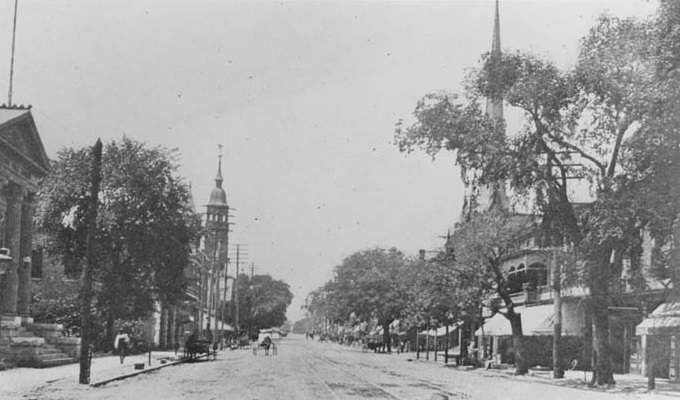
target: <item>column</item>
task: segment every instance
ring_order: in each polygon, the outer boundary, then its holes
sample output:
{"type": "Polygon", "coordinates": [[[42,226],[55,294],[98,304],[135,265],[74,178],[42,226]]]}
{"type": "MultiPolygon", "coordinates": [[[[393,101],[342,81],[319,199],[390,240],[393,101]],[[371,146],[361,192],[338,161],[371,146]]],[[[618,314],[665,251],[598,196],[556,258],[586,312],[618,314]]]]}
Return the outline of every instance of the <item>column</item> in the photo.
{"type": "Polygon", "coordinates": [[[28,320],[30,316],[31,291],[32,259],[32,236],[34,208],[35,204],[33,195],[27,195],[24,200],[22,205],[21,228],[20,256],[17,261],[19,261],[18,270],[18,313],[24,320],[28,320]]]}
{"type": "Polygon", "coordinates": [[[20,187],[16,185],[10,185],[6,191],[7,199],[7,215],[5,223],[5,246],[10,249],[10,254],[14,259],[8,264],[4,282],[5,284],[2,291],[3,296],[0,305],[0,314],[7,316],[17,316],[18,278],[18,267],[21,261],[20,252],[21,223],[22,205],[23,195],[20,187]]]}
{"type": "Polygon", "coordinates": [[[641,336],[640,348],[638,351],[640,359],[640,370],[641,376],[647,376],[648,369],[649,363],[649,355],[650,349],[648,349],[648,337],[646,333],[641,336]]]}

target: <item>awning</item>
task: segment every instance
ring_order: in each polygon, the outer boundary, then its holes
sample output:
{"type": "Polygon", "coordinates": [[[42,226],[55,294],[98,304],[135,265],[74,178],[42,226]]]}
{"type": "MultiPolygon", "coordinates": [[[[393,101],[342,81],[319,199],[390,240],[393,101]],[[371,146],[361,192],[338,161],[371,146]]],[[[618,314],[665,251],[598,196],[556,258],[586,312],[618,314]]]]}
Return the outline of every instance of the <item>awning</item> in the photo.
{"type": "MultiPolygon", "coordinates": [[[[438,337],[447,335],[446,334],[446,327],[440,327],[436,329],[432,329],[428,331],[426,330],[419,332],[420,335],[426,335],[438,337]]],[[[449,334],[455,331],[458,327],[457,325],[450,325],[449,328],[449,334]]]]}
{"type": "Polygon", "coordinates": [[[676,333],[680,332],[680,301],[668,302],[662,304],[636,327],[636,335],[666,335],[672,333],[676,333]]]}
{"type": "MultiPolygon", "coordinates": [[[[554,304],[529,307],[517,309],[521,316],[522,324],[522,330],[525,335],[552,335],[554,323],[554,304]]],[[[483,330],[480,327],[474,334],[481,337],[482,333],[487,336],[503,336],[512,335],[511,326],[509,320],[500,314],[496,314],[484,322],[483,330]]]]}

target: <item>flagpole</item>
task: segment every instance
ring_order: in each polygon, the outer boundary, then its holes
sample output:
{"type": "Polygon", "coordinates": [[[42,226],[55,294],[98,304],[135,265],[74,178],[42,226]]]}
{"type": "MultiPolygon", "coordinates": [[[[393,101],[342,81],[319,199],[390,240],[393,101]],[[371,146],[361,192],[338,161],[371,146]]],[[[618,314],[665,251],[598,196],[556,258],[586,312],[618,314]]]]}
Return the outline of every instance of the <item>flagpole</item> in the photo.
{"type": "Polygon", "coordinates": [[[10,75],[9,80],[8,101],[8,106],[12,106],[13,77],[14,65],[15,45],[17,18],[18,0],[15,0],[14,13],[13,25],[12,38],[11,56],[10,75]]]}

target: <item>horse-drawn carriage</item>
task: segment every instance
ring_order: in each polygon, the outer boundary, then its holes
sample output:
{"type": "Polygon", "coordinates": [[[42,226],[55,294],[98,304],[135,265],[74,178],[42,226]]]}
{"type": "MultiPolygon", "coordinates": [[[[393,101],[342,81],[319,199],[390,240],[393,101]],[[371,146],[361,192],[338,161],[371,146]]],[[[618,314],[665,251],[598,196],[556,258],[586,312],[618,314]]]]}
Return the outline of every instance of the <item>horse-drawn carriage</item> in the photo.
{"type": "Polygon", "coordinates": [[[217,348],[217,343],[212,344],[210,340],[204,339],[197,339],[192,334],[187,340],[185,346],[185,359],[192,361],[196,360],[200,356],[198,355],[206,354],[206,359],[210,359],[211,354],[214,360],[216,358],[217,348]]]}
{"type": "Polygon", "coordinates": [[[276,344],[272,340],[270,336],[265,336],[260,342],[259,340],[254,342],[252,347],[253,355],[257,355],[258,348],[262,348],[267,356],[270,355],[270,349],[272,355],[277,355],[277,349],[276,344]]]}

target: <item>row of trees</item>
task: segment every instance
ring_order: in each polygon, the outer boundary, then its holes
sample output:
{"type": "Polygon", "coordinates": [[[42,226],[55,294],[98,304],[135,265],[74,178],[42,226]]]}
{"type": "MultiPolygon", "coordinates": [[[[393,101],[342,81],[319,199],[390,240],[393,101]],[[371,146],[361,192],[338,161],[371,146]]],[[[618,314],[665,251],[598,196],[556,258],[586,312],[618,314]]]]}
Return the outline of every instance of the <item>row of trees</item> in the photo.
{"type": "Polygon", "coordinates": [[[680,213],[680,116],[677,112],[680,102],[680,50],[679,44],[680,6],[676,1],[661,0],[657,17],[644,21],[603,16],[581,41],[579,56],[573,67],[563,71],[548,61],[526,53],[487,54],[483,59],[483,66],[470,74],[463,99],[451,94],[438,93],[425,96],[416,106],[414,124],[399,123],[396,130],[397,143],[402,151],[421,149],[434,156],[441,151],[454,151],[464,176],[473,170],[481,185],[507,184],[516,198],[533,204],[535,214],[540,214],[550,237],[559,238],[574,250],[575,261],[566,272],[573,284],[583,284],[590,292],[589,308],[593,318],[594,384],[614,384],[608,330],[608,308],[621,290],[614,283],[620,276],[624,260],[630,260],[630,273],[639,290],[644,289],[643,272],[669,279],[678,287],[678,252],[662,251],[672,238],[673,224],[680,213]],[[502,125],[488,119],[480,107],[484,98],[500,98],[523,114],[525,123],[520,131],[509,134],[502,125]],[[580,208],[569,197],[575,182],[589,182],[593,201],[580,208]],[[644,234],[652,235],[656,248],[652,271],[642,271],[641,257],[644,234]]]}
{"type": "Polygon", "coordinates": [[[452,266],[453,260],[447,253],[443,252],[433,259],[409,258],[396,248],[387,249],[375,248],[356,252],[345,259],[334,271],[334,278],[308,296],[306,306],[307,312],[317,325],[324,323],[356,325],[363,322],[383,328],[383,341],[391,352],[390,326],[397,318],[409,325],[422,328],[447,325],[470,318],[477,319],[479,308],[477,286],[468,281],[469,277],[465,276],[452,266]]]}
{"type": "Polygon", "coordinates": [[[509,295],[507,277],[501,269],[502,260],[516,249],[522,232],[541,227],[544,245],[569,249],[554,262],[562,266],[564,284],[585,286],[589,293],[587,304],[593,323],[593,384],[614,384],[609,338],[609,308],[624,289],[618,284],[625,263],[634,290],[645,290],[646,278],[670,279],[672,288],[680,288],[680,246],[671,244],[680,209],[680,51],[680,3],[662,0],[656,17],[643,21],[602,16],[581,42],[577,64],[564,71],[547,60],[522,52],[483,55],[481,68],[472,71],[466,81],[464,96],[442,92],[427,95],[417,103],[413,123],[398,122],[396,129],[396,143],[403,152],[422,150],[434,157],[442,151],[454,152],[463,177],[475,176],[476,184],[492,187],[503,183],[509,190],[515,203],[527,204],[538,218],[521,221],[505,209],[473,214],[458,225],[451,241],[453,248],[428,263],[406,259],[400,251],[376,249],[354,253],[335,269],[335,278],[309,296],[308,310],[340,323],[373,320],[383,326],[386,337],[393,319],[405,317],[421,324],[424,319],[446,323],[466,315],[475,315],[478,299],[494,295],[503,301],[494,311],[502,313],[511,324],[519,374],[527,371],[528,365],[522,338],[521,320],[509,295]],[[489,119],[480,106],[487,99],[501,99],[523,115],[524,126],[517,132],[506,132],[505,125],[489,119]],[[644,265],[641,259],[644,235],[650,236],[654,245],[652,266],[644,265]],[[593,199],[585,204],[575,204],[569,196],[585,182],[593,199]]]}
{"type": "Polygon", "coordinates": [[[534,218],[519,218],[504,210],[493,210],[486,213],[475,214],[469,220],[458,224],[450,242],[452,246],[439,252],[432,258],[408,257],[395,248],[387,249],[376,248],[355,252],[334,269],[334,278],[308,296],[306,306],[312,324],[318,326],[326,322],[343,325],[354,325],[365,323],[382,327],[384,341],[390,350],[390,324],[398,319],[410,328],[425,329],[462,323],[472,326],[481,324],[481,310],[484,306],[504,315],[513,328],[515,353],[520,374],[529,367],[522,343],[522,332],[520,315],[514,311],[507,275],[502,269],[503,260],[519,248],[520,239],[538,227],[534,218]],[[503,309],[491,299],[502,299],[503,309]]]}

